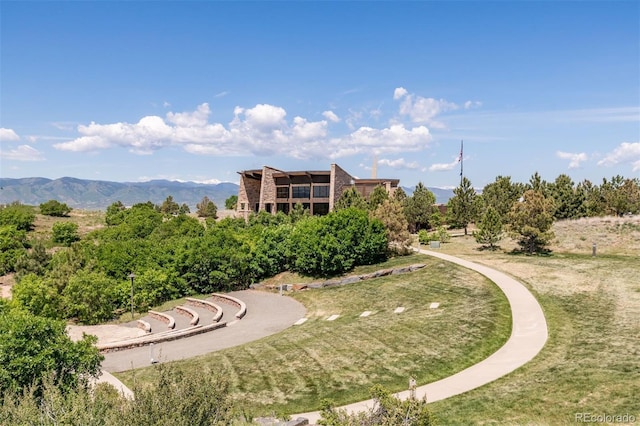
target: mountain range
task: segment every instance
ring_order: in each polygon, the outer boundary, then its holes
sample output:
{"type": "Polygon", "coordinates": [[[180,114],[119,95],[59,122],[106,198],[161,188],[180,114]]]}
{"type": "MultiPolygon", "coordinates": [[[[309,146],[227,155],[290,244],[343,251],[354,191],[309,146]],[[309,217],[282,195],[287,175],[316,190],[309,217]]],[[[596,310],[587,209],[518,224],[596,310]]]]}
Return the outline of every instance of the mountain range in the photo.
{"type": "MultiPolygon", "coordinates": [[[[193,212],[197,205],[205,195],[213,201],[220,209],[224,208],[224,201],[232,195],[237,195],[239,186],[235,183],[225,182],[214,184],[208,184],[162,180],[153,180],[145,182],[118,182],[89,180],[67,177],[52,179],[33,177],[16,179],[8,178],[0,178],[0,205],[16,201],[30,205],[38,205],[49,200],[55,199],[75,209],[98,210],[103,210],[114,202],[119,201],[128,206],[142,202],[150,201],[156,204],[161,204],[170,194],[178,204],[187,204],[193,212]]],[[[446,203],[453,195],[452,189],[428,188],[435,194],[437,203],[446,203]]],[[[412,194],[413,188],[403,187],[408,196],[412,194]]]]}

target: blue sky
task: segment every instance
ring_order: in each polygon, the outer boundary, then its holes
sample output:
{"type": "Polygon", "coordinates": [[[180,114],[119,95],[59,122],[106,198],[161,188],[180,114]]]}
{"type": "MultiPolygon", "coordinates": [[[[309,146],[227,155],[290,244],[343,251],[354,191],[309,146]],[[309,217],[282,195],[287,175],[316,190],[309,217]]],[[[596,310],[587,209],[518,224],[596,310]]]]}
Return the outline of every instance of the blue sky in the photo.
{"type": "Polygon", "coordinates": [[[375,158],[379,177],[400,178],[402,185],[454,186],[458,184],[460,141],[464,140],[464,171],[475,187],[483,187],[500,174],[525,183],[536,170],[549,181],[566,172],[577,182],[587,178],[595,182],[616,175],[640,177],[640,4],[634,1],[428,2],[16,2],[0,1],[0,177],[64,177],[121,181],[159,179],[238,182],[237,171],[269,165],[285,170],[326,170],[334,161],[357,177],[370,177],[375,158]]]}

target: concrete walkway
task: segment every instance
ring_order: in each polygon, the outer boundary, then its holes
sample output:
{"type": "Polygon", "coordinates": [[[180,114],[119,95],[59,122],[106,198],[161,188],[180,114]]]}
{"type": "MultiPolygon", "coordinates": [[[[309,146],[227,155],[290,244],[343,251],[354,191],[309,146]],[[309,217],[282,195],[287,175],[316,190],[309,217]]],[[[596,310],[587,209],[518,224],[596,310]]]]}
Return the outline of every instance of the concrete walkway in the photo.
{"type": "MultiPolygon", "coordinates": [[[[512,333],[508,341],[497,351],[486,359],[452,376],[443,379],[417,388],[416,395],[419,399],[425,396],[430,403],[448,398],[477,388],[493,381],[513,371],[533,359],[541,350],[544,346],[548,337],[548,331],[546,321],[541,307],[532,294],[520,283],[505,274],[484,266],[452,256],[428,250],[419,250],[420,253],[436,257],[478,272],[490,279],[503,291],[510,304],[512,313],[512,333]]],[[[374,400],[367,400],[340,407],[351,413],[367,411],[374,407],[374,400]]],[[[294,419],[300,417],[307,418],[311,424],[316,423],[320,418],[320,412],[314,412],[290,415],[294,419]]],[[[403,400],[409,397],[409,390],[395,394],[403,400]]]]}
{"type": "MultiPolygon", "coordinates": [[[[232,316],[226,313],[222,320],[231,321],[227,326],[210,332],[181,339],[155,344],[153,348],[153,357],[156,361],[165,362],[185,359],[239,345],[279,332],[291,326],[306,314],[304,306],[292,298],[262,291],[244,290],[228,294],[245,302],[247,306],[247,313],[243,319],[234,321],[232,316]]],[[[139,347],[105,354],[105,359],[102,364],[103,369],[110,372],[117,372],[149,366],[151,358],[151,348],[147,346],[139,347]]]]}

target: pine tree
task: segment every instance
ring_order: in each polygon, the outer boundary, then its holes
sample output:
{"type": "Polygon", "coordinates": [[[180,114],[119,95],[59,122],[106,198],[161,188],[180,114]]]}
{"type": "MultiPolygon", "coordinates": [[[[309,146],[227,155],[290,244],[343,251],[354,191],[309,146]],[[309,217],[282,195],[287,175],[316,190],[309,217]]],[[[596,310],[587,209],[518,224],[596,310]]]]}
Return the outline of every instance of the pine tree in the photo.
{"type": "Polygon", "coordinates": [[[464,177],[460,186],[454,189],[454,196],[449,200],[447,212],[451,224],[464,228],[465,235],[468,235],[468,225],[477,218],[477,208],[478,204],[476,201],[477,196],[475,190],[471,184],[470,180],[464,177]]]}
{"type": "Polygon", "coordinates": [[[385,187],[381,185],[379,185],[374,188],[369,198],[369,208],[372,212],[379,206],[389,199],[389,196],[385,187]]]}
{"type": "Polygon", "coordinates": [[[217,207],[206,195],[199,204],[196,205],[197,209],[197,214],[199,217],[212,218],[217,218],[217,207]]]}
{"type": "Polygon", "coordinates": [[[551,241],[555,234],[550,230],[554,220],[553,215],[554,208],[553,199],[545,197],[540,191],[529,190],[524,193],[521,202],[515,203],[509,215],[511,237],[517,240],[523,251],[531,254],[542,251],[551,241]]]}
{"type": "Polygon", "coordinates": [[[493,207],[489,207],[483,215],[478,225],[478,230],[473,232],[473,235],[477,243],[487,246],[492,250],[496,249],[496,244],[503,238],[503,225],[499,214],[493,207]]]}
{"type": "Polygon", "coordinates": [[[411,236],[408,230],[408,224],[403,212],[402,205],[397,201],[387,199],[373,211],[372,216],[382,222],[385,228],[387,236],[390,251],[400,254],[407,254],[411,246],[411,236]]]}

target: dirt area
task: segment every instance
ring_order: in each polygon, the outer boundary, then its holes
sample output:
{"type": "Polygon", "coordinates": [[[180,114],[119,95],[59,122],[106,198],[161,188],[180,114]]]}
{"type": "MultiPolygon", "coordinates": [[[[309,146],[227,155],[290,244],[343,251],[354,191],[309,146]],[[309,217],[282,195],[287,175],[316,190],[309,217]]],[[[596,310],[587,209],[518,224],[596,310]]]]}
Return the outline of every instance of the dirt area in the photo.
{"type": "Polygon", "coordinates": [[[11,289],[15,282],[14,278],[14,274],[9,274],[0,277],[0,292],[2,298],[11,299],[11,289]]]}
{"type": "Polygon", "coordinates": [[[67,333],[73,341],[77,341],[82,338],[83,334],[94,335],[98,337],[98,344],[102,344],[119,341],[130,338],[141,336],[146,333],[141,329],[130,327],[114,325],[75,326],[70,324],[67,328],[67,333]]]}

